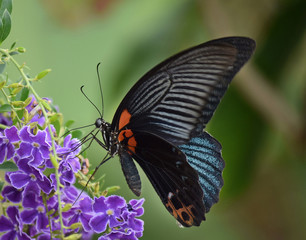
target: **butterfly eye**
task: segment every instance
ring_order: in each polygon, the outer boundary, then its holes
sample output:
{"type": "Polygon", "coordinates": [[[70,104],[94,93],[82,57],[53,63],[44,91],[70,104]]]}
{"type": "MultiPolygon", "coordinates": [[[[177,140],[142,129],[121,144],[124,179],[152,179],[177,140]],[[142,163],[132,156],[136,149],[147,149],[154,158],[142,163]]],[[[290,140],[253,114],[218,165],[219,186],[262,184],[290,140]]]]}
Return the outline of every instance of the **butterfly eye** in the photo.
{"type": "Polygon", "coordinates": [[[96,128],[100,128],[102,126],[103,122],[104,121],[100,118],[98,118],[95,122],[95,124],[96,128]]]}

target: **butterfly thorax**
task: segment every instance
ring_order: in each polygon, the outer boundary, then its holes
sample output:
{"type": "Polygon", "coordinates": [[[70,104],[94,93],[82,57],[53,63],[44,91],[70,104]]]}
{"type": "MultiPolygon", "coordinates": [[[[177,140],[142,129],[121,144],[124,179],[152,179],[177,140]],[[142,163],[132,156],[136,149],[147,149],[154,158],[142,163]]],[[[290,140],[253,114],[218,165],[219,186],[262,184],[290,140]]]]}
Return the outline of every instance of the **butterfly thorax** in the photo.
{"type": "Polygon", "coordinates": [[[104,145],[103,147],[108,151],[111,156],[118,154],[119,145],[118,138],[118,133],[114,132],[111,128],[111,124],[107,122],[103,119],[102,118],[98,118],[95,122],[95,126],[101,131],[103,140],[104,141],[104,145]]]}

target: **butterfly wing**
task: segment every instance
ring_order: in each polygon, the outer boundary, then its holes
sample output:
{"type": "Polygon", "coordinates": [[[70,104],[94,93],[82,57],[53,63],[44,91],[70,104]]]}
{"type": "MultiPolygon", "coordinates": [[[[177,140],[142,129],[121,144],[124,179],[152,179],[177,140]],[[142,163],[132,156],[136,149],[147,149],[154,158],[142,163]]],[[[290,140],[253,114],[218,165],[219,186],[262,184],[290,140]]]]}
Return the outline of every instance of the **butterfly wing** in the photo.
{"type": "MultiPolygon", "coordinates": [[[[201,221],[205,220],[205,215],[213,204],[217,202],[219,198],[219,193],[223,184],[222,173],[224,166],[224,162],[221,156],[221,145],[207,133],[203,132],[198,137],[192,138],[188,144],[177,147],[157,136],[150,133],[140,132],[135,132],[133,136],[138,144],[131,156],[135,159],[145,172],[167,210],[185,227],[195,226],[199,226],[201,221]]],[[[127,179],[129,186],[134,184],[129,183],[128,177],[127,179]]]]}
{"type": "Polygon", "coordinates": [[[170,143],[159,137],[150,133],[136,132],[134,136],[138,144],[132,156],[138,163],[146,174],[167,210],[184,226],[189,227],[194,225],[199,226],[202,220],[205,220],[205,208],[203,202],[203,192],[200,185],[198,174],[188,163],[186,159],[186,155],[178,148],[170,143]]]}
{"type": "Polygon", "coordinates": [[[123,170],[130,188],[138,195],[141,187],[138,173],[134,164],[129,170],[131,159],[128,155],[132,156],[143,169],[169,212],[184,226],[198,226],[205,218],[205,214],[218,199],[220,190],[223,184],[222,175],[224,164],[221,154],[221,145],[203,130],[213,114],[233,77],[251,56],[255,47],[255,42],[248,38],[232,37],[214,40],[197,46],[177,54],[158,65],[146,74],[135,84],[122,101],[115,114],[111,127],[112,131],[118,134],[118,140],[120,144],[119,154],[123,170]],[[124,164],[124,159],[128,159],[130,163],[124,164]]]}
{"type": "Polygon", "coordinates": [[[178,148],[186,155],[188,163],[190,164],[192,168],[196,170],[199,177],[199,182],[204,193],[203,201],[205,205],[206,212],[208,212],[213,204],[219,201],[219,194],[223,184],[222,172],[225,166],[224,160],[221,155],[221,144],[215,139],[206,132],[203,132],[198,136],[191,139],[188,144],[182,145],[178,148]]]}
{"type": "Polygon", "coordinates": [[[112,129],[117,131],[125,127],[137,131],[145,131],[159,136],[175,145],[186,144],[191,138],[200,134],[205,126],[212,116],[233,77],[250,57],[255,47],[255,43],[252,39],[240,37],[231,37],[210,41],[184,51],[166,60],[155,67],[141,78],[131,89],[127,94],[116,111],[112,124],[112,129]]]}

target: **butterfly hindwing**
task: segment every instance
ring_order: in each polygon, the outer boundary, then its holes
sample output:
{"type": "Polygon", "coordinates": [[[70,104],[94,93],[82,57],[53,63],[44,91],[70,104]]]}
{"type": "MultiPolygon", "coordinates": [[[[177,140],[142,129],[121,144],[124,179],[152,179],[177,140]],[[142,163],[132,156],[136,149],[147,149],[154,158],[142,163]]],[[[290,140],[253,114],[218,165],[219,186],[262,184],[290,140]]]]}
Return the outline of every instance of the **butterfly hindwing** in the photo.
{"type": "Polygon", "coordinates": [[[116,130],[120,130],[120,124],[124,118],[123,113],[127,113],[130,117],[129,128],[135,130],[149,132],[159,136],[177,146],[188,142],[191,138],[200,134],[207,123],[209,121],[233,77],[250,57],[255,47],[255,42],[249,38],[237,37],[231,37],[210,41],[179,53],[159,64],[141,78],[131,89],[127,94],[116,111],[112,124],[112,129],[116,130]]]}
{"type": "Polygon", "coordinates": [[[205,208],[203,202],[203,192],[200,185],[198,176],[196,171],[190,166],[186,160],[186,156],[177,147],[157,136],[149,133],[136,133],[134,135],[137,142],[136,152],[131,156],[138,162],[147,176],[167,209],[183,226],[189,227],[193,225],[200,226],[201,221],[205,219],[205,208]]]}
{"type": "Polygon", "coordinates": [[[180,150],[186,154],[188,163],[197,171],[199,177],[199,181],[202,189],[204,193],[204,199],[205,209],[207,213],[213,204],[219,201],[219,194],[223,184],[222,172],[225,166],[224,160],[221,155],[221,144],[215,139],[206,132],[203,132],[198,136],[191,139],[187,144],[179,146],[180,150]]]}

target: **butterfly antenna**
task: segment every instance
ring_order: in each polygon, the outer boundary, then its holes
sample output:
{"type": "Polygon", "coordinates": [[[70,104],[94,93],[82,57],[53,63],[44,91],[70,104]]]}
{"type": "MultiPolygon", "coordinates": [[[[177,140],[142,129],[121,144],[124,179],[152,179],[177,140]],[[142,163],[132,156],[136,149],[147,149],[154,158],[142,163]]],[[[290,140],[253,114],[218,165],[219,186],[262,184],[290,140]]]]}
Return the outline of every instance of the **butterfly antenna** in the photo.
{"type": "Polygon", "coordinates": [[[82,85],[80,89],[82,93],[91,104],[93,105],[100,115],[101,118],[103,118],[103,116],[100,111],[97,107],[89,98],[84,92],[83,90],[84,84],[83,87],[82,85]]]}
{"type": "Polygon", "coordinates": [[[101,63],[100,61],[97,65],[97,73],[99,85],[101,98],[102,104],[102,114],[101,119],[104,115],[104,101],[102,89],[101,80],[99,72],[99,67],[101,63]]]}
{"type": "Polygon", "coordinates": [[[97,171],[100,167],[101,166],[110,159],[113,157],[108,155],[110,154],[106,154],[106,155],[101,162],[95,169],[91,176],[89,178],[85,185],[76,199],[72,205],[72,206],[77,202],[81,195],[87,187],[89,183],[93,177],[96,173],[97,171]]]}

